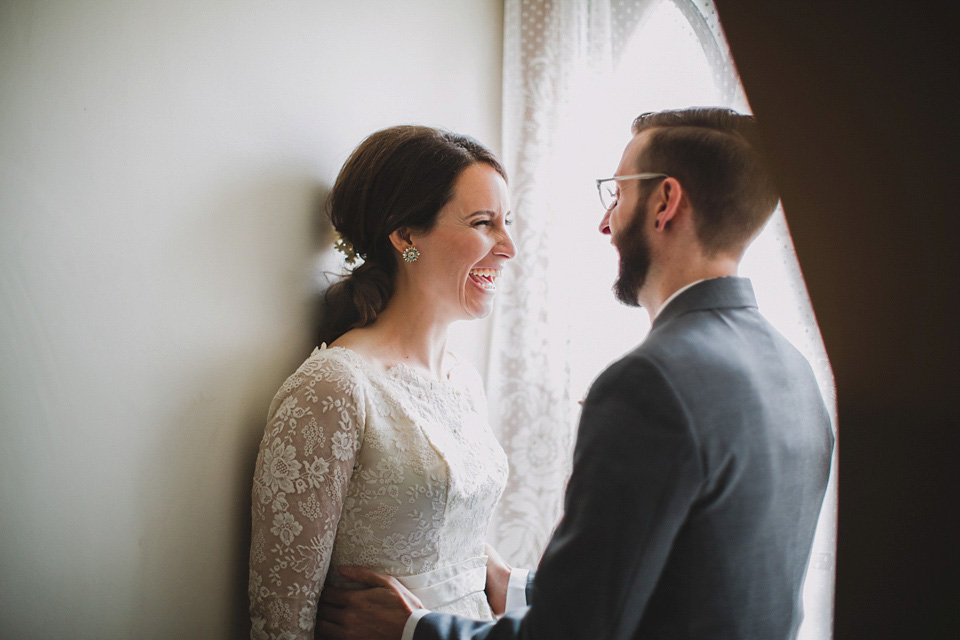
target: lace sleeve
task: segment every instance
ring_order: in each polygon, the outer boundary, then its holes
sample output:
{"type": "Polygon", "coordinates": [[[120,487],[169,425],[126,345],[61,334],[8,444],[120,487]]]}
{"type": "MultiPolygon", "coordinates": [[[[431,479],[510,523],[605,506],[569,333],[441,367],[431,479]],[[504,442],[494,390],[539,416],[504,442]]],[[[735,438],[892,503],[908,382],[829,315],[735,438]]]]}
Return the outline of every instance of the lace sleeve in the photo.
{"type": "Polygon", "coordinates": [[[338,368],[331,358],[310,357],[284,384],[273,402],[255,466],[252,497],[252,527],[249,586],[252,639],[259,640],[313,638],[318,597],[328,570],[337,526],[356,456],[362,440],[365,415],[360,386],[350,371],[338,368]]]}

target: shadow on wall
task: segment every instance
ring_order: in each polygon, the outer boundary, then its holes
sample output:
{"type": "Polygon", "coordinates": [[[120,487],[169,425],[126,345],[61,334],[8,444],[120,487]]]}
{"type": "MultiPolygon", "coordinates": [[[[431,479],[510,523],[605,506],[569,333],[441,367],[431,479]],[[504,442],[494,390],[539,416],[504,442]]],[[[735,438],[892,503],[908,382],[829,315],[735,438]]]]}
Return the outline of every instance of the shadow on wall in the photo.
{"type": "MultiPolygon", "coordinates": [[[[311,178],[282,178],[266,181],[260,173],[255,180],[236,180],[230,184],[260,184],[248,189],[226,189],[231,194],[197,212],[205,219],[189,231],[201,230],[195,247],[207,253],[202,262],[218,273],[203,283],[190,282],[191,295],[207,296],[219,313],[208,317],[223,324],[214,342],[196,356],[187,351],[177,360],[185,365],[169,375],[164,406],[168,413],[141,471],[142,527],[139,539],[143,593],[162,595],[163,602],[141,602],[140,619],[146,628],[181,637],[249,637],[247,586],[252,477],[270,400],[285,378],[295,370],[313,348],[318,304],[327,284],[314,275],[339,263],[331,248],[333,233],[324,211],[330,187],[311,178]],[[219,628],[197,629],[197,621],[219,622],[219,628]]],[[[182,323],[204,322],[206,318],[186,318],[182,323]]],[[[196,275],[188,268],[183,276],[196,275]]]]}
{"type": "Polygon", "coordinates": [[[254,409],[243,433],[251,435],[238,459],[243,465],[238,490],[243,499],[238,523],[241,532],[236,553],[238,571],[235,580],[238,607],[234,625],[230,637],[245,638],[250,636],[249,599],[247,588],[249,569],[249,552],[251,540],[251,486],[260,442],[265,428],[266,414],[273,396],[284,380],[297,369],[308,354],[317,344],[317,328],[322,317],[324,295],[331,284],[335,282],[340,272],[340,257],[332,247],[337,236],[328,216],[329,185],[315,186],[310,219],[310,236],[313,249],[309,266],[309,276],[304,279],[303,285],[308,292],[305,313],[307,320],[307,332],[299,340],[308,343],[308,349],[291,360],[287,369],[270,389],[270,399],[259,407],[254,409]]]}
{"type": "Polygon", "coordinates": [[[344,256],[332,247],[339,236],[329,218],[329,204],[330,188],[324,188],[323,197],[317,199],[316,212],[313,218],[313,235],[317,248],[311,279],[310,322],[310,339],[314,341],[314,346],[319,346],[319,327],[325,313],[326,307],[325,295],[330,286],[336,283],[346,272],[347,267],[344,262],[344,256]]]}

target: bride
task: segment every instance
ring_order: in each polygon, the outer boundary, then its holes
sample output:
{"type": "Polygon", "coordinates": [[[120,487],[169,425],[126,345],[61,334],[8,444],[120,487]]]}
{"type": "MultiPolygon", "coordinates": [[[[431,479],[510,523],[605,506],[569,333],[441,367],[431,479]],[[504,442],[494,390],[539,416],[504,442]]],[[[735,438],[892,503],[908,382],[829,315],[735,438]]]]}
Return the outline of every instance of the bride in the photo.
{"type": "Polygon", "coordinates": [[[489,619],[493,615],[484,593],[486,556],[483,536],[508,474],[505,455],[487,425],[484,395],[478,373],[445,349],[448,325],[457,320],[485,317],[490,314],[503,264],[516,254],[506,226],[510,224],[505,172],[491,152],[469,137],[422,126],[399,126],[373,133],[354,151],[341,170],[330,196],[330,217],[341,238],[337,245],[350,262],[363,261],[327,292],[327,309],[320,330],[321,345],[284,383],[271,404],[253,479],[249,591],[253,638],[314,638],[319,593],[325,584],[349,589],[337,570],[342,564],[366,567],[395,577],[430,609],[489,619]]]}

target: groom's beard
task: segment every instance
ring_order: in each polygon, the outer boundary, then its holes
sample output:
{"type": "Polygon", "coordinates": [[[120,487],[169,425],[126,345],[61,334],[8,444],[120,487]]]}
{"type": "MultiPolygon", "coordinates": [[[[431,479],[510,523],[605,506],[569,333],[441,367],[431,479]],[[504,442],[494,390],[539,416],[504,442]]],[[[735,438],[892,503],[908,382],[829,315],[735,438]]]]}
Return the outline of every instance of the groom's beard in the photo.
{"type": "Polygon", "coordinates": [[[616,298],[621,302],[629,306],[640,306],[638,295],[647,277],[651,262],[649,240],[647,236],[644,217],[645,201],[642,197],[627,226],[615,244],[620,256],[618,276],[613,287],[616,298]]]}

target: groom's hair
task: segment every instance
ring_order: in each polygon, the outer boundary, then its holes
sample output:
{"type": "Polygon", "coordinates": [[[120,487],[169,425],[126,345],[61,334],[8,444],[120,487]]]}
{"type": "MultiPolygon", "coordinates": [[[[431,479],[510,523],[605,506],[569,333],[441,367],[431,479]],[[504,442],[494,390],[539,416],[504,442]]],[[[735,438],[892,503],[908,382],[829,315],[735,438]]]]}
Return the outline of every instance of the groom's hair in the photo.
{"type": "Polygon", "coordinates": [[[694,211],[695,227],[698,239],[708,254],[733,253],[739,255],[760,231],[777,206],[779,195],[763,159],[756,122],[752,117],[724,108],[699,107],[687,109],[645,113],[635,119],[631,128],[634,134],[650,130],[650,137],[636,168],[637,172],[654,172],[668,174],[680,182],[688,196],[694,211]]]}

